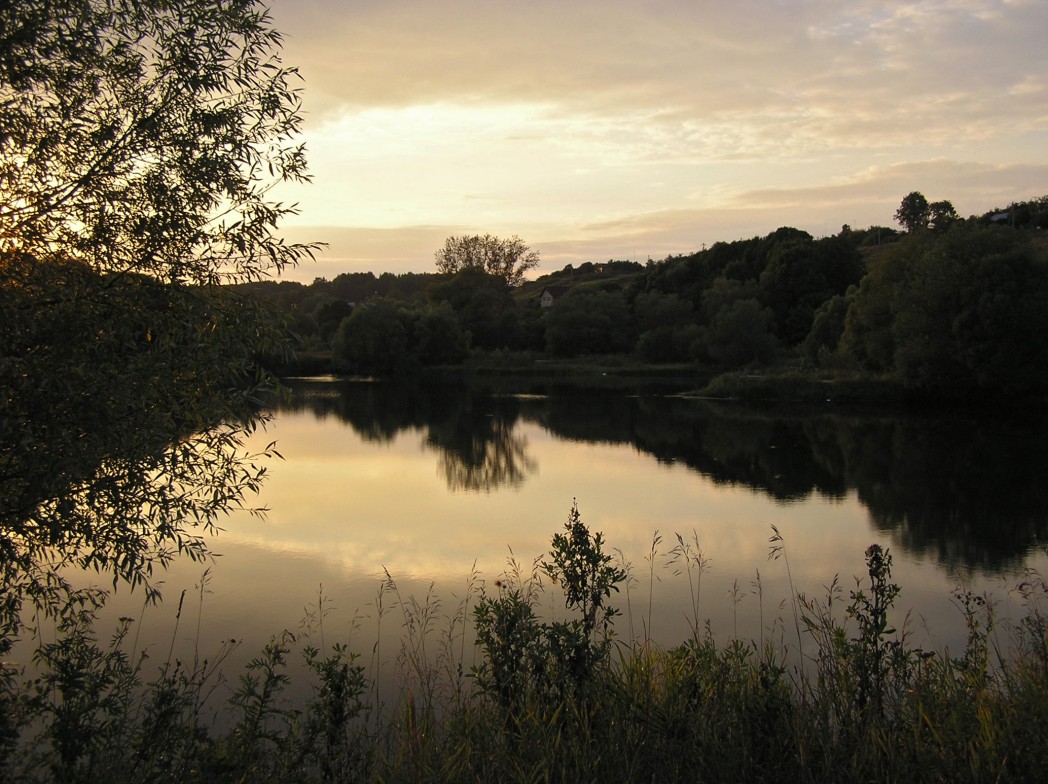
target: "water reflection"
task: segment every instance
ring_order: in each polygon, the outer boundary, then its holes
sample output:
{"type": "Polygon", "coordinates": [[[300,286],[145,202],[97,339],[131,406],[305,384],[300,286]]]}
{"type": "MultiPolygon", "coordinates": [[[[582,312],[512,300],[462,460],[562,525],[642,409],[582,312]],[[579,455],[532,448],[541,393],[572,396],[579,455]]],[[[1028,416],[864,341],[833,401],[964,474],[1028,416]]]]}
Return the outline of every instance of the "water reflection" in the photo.
{"type": "Polygon", "coordinates": [[[374,442],[390,442],[400,433],[411,430],[423,432],[425,446],[437,452],[440,469],[449,489],[488,492],[503,486],[519,486],[537,467],[527,452],[527,441],[515,431],[514,424],[522,417],[519,399],[465,386],[443,385],[425,388],[392,384],[346,382],[313,384],[300,382],[292,386],[296,393],[282,403],[283,410],[310,410],[319,418],[335,416],[352,427],[363,440],[374,442]]]}
{"type": "Polygon", "coordinates": [[[249,349],[267,333],[248,312],[209,293],[129,275],[104,278],[76,263],[42,262],[20,257],[4,258],[0,278],[0,654],[10,647],[27,614],[63,615],[105,602],[106,590],[74,585],[84,573],[113,586],[129,585],[155,597],[163,569],[183,555],[199,561],[209,556],[208,539],[229,511],[241,508],[259,488],[265,469],[263,454],[257,460],[242,447],[260,418],[251,400],[254,368],[249,349]]]}
{"type": "Polygon", "coordinates": [[[585,443],[627,445],[664,463],[684,465],[719,485],[745,487],[787,505],[816,495],[835,501],[855,492],[875,527],[911,554],[929,556],[948,567],[1000,571],[1013,569],[1048,535],[1048,489],[1042,480],[1048,470],[1048,458],[1043,449],[1048,423],[1035,417],[913,414],[833,408],[757,408],[663,396],[614,394],[562,387],[513,384],[403,386],[372,383],[298,383],[285,409],[310,409],[317,417],[337,416],[365,439],[385,442],[408,429],[422,433],[425,447],[436,451],[439,468],[450,490],[490,491],[502,487],[518,487],[539,469],[519,424],[534,423],[558,438],[585,443]]]}

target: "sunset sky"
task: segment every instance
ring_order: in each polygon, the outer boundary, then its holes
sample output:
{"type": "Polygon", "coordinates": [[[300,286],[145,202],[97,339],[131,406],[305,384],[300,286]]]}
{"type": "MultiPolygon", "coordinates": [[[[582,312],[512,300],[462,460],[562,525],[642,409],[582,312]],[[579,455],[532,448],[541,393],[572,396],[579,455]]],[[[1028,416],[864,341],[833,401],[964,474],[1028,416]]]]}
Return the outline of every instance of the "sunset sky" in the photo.
{"type": "Polygon", "coordinates": [[[528,0],[271,0],[274,25],[285,34],[284,58],[304,75],[305,138],[314,182],[279,190],[278,199],[299,203],[301,214],[285,224],[288,239],[328,242],[320,258],[285,277],[307,280],[354,271],[433,272],[435,250],[452,234],[518,235],[542,254],[540,273],[587,261],[659,258],[792,225],[820,236],[851,226],[894,225],[892,216],[903,195],[918,189],[931,200],[950,199],[962,217],[1048,193],[1048,3],[1044,0],[724,0],[528,0]]]}

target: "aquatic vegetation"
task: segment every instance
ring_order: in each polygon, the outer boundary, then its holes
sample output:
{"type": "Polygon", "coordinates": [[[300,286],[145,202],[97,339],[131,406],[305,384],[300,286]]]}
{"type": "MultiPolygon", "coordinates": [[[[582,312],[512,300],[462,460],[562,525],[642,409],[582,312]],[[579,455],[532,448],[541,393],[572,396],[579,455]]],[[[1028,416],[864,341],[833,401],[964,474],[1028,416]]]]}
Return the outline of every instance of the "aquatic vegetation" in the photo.
{"type": "MultiPolygon", "coordinates": [[[[786,609],[796,617],[776,620],[780,634],[718,642],[707,625],[691,619],[692,635],[674,648],[659,647],[648,637],[616,639],[611,595],[634,580],[629,565],[605,553],[602,536],[589,530],[575,504],[562,531],[553,537],[549,556],[523,564],[515,559],[490,588],[473,573],[465,592],[446,614],[439,596],[405,597],[387,573],[375,605],[380,615],[402,623],[401,645],[380,699],[375,668],[364,665],[347,643],[328,644],[322,591],[302,630],[276,635],[233,682],[222,666],[234,642],[209,659],[168,659],[153,671],[133,643],[129,618],[107,639],[100,638],[92,606],[64,614],[55,640],[38,644],[32,675],[5,662],[0,697],[0,770],[9,780],[28,781],[726,781],[933,781],[1036,780],[1048,759],[1039,731],[1048,715],[1048,586],[1040,575],[1027,571],[1017,588],[1026,602],[1026,616],[1003,636],[991,598],[958,591],[954,600],[967,629],[967,644],[959,654],[912,646],[889,551],[875,543],[866,550],[866,573],[847,594],[835,579],[821,599],[800,595],[786,609]],[[466,624],[472,618],[479,662],[467,669],[466,624]],[[798,628],[804,650],[795,650],[782,629],[798,628]],[[558,597],[564,608],[548,615],[558,597]]],[[[696,540],[678,536],[667,562],[686,581],[697,609],[701,573],[708,559],[696,540]]],[[[770,557],[785,558],[783,537],[775,530],[770,557]]]]}

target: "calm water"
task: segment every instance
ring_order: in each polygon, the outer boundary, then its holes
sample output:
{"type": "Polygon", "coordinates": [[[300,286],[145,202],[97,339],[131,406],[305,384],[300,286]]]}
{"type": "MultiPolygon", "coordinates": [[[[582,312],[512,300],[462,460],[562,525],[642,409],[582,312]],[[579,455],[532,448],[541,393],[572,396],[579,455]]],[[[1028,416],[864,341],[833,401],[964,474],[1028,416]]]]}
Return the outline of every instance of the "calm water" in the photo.
{"type": "Polygon", "coordinates": [[[1010,590],[1023,566],[1045,567],[1041,546],[1048,531],[1046,424],[1007,416],[988,421],[961,416],[911,416],[834,407],[758,409],[618,390],[561,390],[552,385],[408,387],[318,380],[294,383],[294,396],[276,406],[269,428],[255,436],[259,447],[275,439],[285,460],[274,464],[259,502],[270,509],[264,519],[236,514],[212,543],[217,556],[203,584],[201,565],[180,563],[166,576],[165,605],[143,609],[137,596],[118,594],[108,612],[141,618],[140,645],[165,653],[171,643],[213,652],[224,639],[243,641],[237,656],[247,659],[280,629],[298,629],[322,594],[326,642],[346,638],[367,658],[381,638],[381,658],[394,657],[409,596],[434,608],[433,635],[440,636],[464,598],[499,577],[512,557],[528,572],[577,501],[583,520],[631,565],[633,580],[617,600],[624,613],[616,628],[622,636],[649,634],[667,646],[686,637],[696,612],[719,638],[781,636],[792,646],[796,642],[789,588],[820,596],[837,574],[846,592],[864,571],[863,552],[874,541],[892,550],[902,609],[912,610],[912,630],[921,645],[957,648],[963,641],[963,623],[950,595],[956,587],[992,592],[1005,616],[1019,606],[1010,590]],[[688,574],[671,555],[679,534],[705,564],[688,574]],[[768,559],[773,525],[784,538],[786,559],[768,559]],[[176,628],[175,609],[182,590],[187,590],[185,609],[176,628]],[[389,573],[398,591],[381,590],[389,573]]]}

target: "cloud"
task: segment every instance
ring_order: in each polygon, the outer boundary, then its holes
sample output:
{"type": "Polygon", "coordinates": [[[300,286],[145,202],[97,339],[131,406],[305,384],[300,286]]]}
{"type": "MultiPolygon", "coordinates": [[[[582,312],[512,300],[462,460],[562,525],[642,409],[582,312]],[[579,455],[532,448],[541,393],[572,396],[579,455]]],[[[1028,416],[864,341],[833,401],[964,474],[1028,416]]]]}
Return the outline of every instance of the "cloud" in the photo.
{"type": "Polygon", "coordinates": [[[447,236],[493,230],[497,235],[518,233],[541,254],[540,274],[587,261],[618,259],[640,261],[690,253],[717,242],[762,236],[781,226],[794,226],[817,236],[836,233],[844,223],[857,227],[895,226],[893,214],[903,196],[918,189],[931,200],[949,199],[963,216],[980,214],[1016,200],[1039,197],[1048,193],[1048,164],[1021,166],[938,159],[871,167],[834,179],[803,186],[724,191],[717,206],[628,211],[601,220],[538,224],[530,226],[510,225],[499,228],[469,224],[410,225],[386,228],[293,225],[283,232],[288,241],[323,241],[329,244],[314,263],[306,263],[283,277],[307,282],[316,277],[332,278],[342,272],[433,272],[433,255],[447,236]]]}
{"type": "Polygon", "coordinates": [[[849,225],[890,224],[900,198],[911,190],[951,200],[963,215],[1047,192],[1043,152],[1048,142],[1048,24],[1041,0],[740,0],[712,4],[675,0],[482,1],[362,0],[273,0],[275,23],[288,33],[286,60],[300,64],[306,80],[306,140],[315,182],[285,199],[302,203],[299,225],[343,226],[322,262],[402,271],[431,269],[433,249],[451,232],[518,234],[541,249],[550,263],[690,252],[705,243],[764,233],[791,224],[818,234],[849,225]]]}
{"type": "Polygon", "coordinates": [[[553,103],[572,113],[621,116],[658,109],[700,123],[740,122],[793,139],[862,137],[857,143],[899,143],[900,135],[883,132],[920,126],[939,133],[981,133],[1016,122],[1044,120],[1046,105],[1042,91],[1037,110],[1030,113],[1029,93],[1014,92],[1048,65],[1043,43],[1048,27],[1039,4],[954,0],[840,3],[832,0],[799,3],[749,2],[720,3],[658,2],[641,5],[630,2],[453,2],[305,3],[277,0],[277,18],[296,30],[289,43],[307,75],[308,84],[324,96],[313,103],[320,112],[445,102],[467,105],[553,103]]]}
{"type": "Polygon", "coordinates": [[[737,194],[730,200],[733,205],[765,208],[803,206],[808,208],[846,203],[859,205],[900,199],[912,190],[919,190],[932,200],[949,199],[961,214],[980,214],[996,206],[1005,206],[1012,201],[1036,197],[1048,192],[1048,164],[1033,165],[995,164],[936,159],[931,161],[909,162],[865,169],[841,181],[803,187],[754,190],[737,194]],[[988,197],[1000,199],[992,204],[987,202],[988,197]]]}

